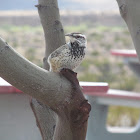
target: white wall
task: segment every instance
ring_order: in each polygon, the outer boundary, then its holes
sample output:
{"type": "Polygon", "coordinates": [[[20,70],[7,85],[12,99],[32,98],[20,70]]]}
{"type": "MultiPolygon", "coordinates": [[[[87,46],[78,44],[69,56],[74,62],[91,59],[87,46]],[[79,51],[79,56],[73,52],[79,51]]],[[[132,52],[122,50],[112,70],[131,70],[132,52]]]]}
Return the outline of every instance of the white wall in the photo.
{"type": "Polygon", "coordinates": [[[38,127],[37,129],[35,118],[33,113],[30,107],[29,100],[29,96],[26,95],[21,93],[22,94],[17,93],[13,94],[9,93],[11,94],[0,94],[0,140],[41,140],[41,136],[38,127]]]}

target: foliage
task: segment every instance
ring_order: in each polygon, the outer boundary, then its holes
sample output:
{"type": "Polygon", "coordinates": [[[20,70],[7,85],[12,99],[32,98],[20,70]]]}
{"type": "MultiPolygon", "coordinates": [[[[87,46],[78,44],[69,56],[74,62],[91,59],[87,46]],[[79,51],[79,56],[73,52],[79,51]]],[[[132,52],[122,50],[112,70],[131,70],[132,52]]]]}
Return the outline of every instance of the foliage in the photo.
{"type": "Polygon", "coordinates": [[[111,106],[109,109],[109,111],[107,119],[107,124],[109,124],[111,126],[124,126],[122,127],[131,126],[135,126],[138,122],[140,114],[140,112],[138,108],[127,107],[117,106],[111,106]]]}
{"type": "Polygon", "coordinates": [[[82,33],[86,31],[87,29],[88,31],[88,26],[85,24],[79,24],[81,25],[73,26],[66,26],[65,28],[65,32],[69,32],[67,33],[72,32],[82,32],[82,33]]]}
{"type": "MultiPolygon", "coordinates": [[[[113,26],[111,28],[109,27],[97,25],[93,27],[89,24],[83,23],[83,24],[67,26],[65,28],[65,33],[72,32],[80,32],[84,33],[87,37],[88,43],[87,48],[86,57],[80,66],[77,70],[79,79],[82,81],[101,82],[105,82],[109,83],[110,88],[125,90],[135,90],[135,89],[139,83],[136,77],[126,65],[124,65],[122,58],[115,57],[110,55],[110,49],[123,49],[121,48],[133,49],[130,36],[126,28],[113,26]]],[[[26,25],[22,26],[8,25],[4,25],[0,27],[0,36],[6,39],[8,43],[14,47],[17,51],[23,55],[28,59],[38,65],[42,67],[42,61],[44,54],[45,43],[44,42],[43,32],[41,26],[34,26],[34,27],[26,25]]],[[[129,125],[135,125],[137,121],[138,117],[140,113],[139,111],[133,108],[115,107],[111,107],[107,122],[109,124],[112,126],[117,125],[121,125],[120,123],[123,116],[127,116],[131,120],[129,125]]]]}

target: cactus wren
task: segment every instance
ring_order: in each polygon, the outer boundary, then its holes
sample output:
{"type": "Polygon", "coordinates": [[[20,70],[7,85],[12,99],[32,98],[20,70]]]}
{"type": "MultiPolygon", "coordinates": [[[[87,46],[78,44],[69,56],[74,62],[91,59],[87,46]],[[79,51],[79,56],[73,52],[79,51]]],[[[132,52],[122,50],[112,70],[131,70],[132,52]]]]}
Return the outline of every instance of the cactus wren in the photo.
{"type": "Polygon", "coordinates": [[[66,68],[72,70],[76,68],[78,66],[79,66],[85,55],[86,41],[86,37],[80,33],[69,33],[71,34],[67,34],[64,36],[69,36],[70,38],[70,42],[66,43],[65,45],[61,46],[50,54],[48,58],[48,62],[50,66],[50,71],[56,72],[60,72],[63,68],[66,68]]]}

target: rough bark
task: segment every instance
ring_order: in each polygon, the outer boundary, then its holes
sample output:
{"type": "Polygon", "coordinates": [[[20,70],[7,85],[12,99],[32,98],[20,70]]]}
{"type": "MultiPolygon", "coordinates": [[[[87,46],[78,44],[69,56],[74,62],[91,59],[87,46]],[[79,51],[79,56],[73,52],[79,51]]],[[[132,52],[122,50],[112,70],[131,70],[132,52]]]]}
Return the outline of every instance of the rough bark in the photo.
{"type": "MultiPolygon", "coordinates": [[[[38,8],[38,11],[41,21],[44,31],[46,47],[45,56],[43,60],[44,64],[44,68],[48,70],[49,68],[49,66],[47,62],[48,55],[57,48],[65,43],[64,32],[60,19],[58,4],[56,0],[39,0],[39,4],[35,6],[38,8]]],[[[38,126],[42,135],[43,140],[52,140],[55,128],[56,122],[56,114],[46,105],[42,104],[38,101],[36,99],[32,99],[31,104],[32,109],[35,115],[37,123],[38,126]]]]}
{"type": "Polygon", "coordinates": [[[54,135],[54,140],[85,140],[87,128],[87,122],[91,108],[90,104],[87,101],[84,96],[82,92],[77,78],[77,74],[70,70],[65,69],[61,71],[61,74],[69,80],[72,85],[71,100],[70,102],[68,101],[63,102],[57,109],[58,109],[58,113],[56,109],[56,111],[58,115],[58,118],[54,135]]]}
{"type": "Polygon", "coordinates": [[[45,140],[52,140],[53,138],[55,128],[56,124],[56,115],[47,105],[43,104],[37,100],[33,98],[32,99],[30,105],[31,103],[31,107],[33,111],[34,115],[36,119],[36,123],[39,129],[42,136],[42,139],[45,140]]]}
{"type": "Polygon", "coordinates": [[[140,17],[139,19],[140,15],[140,0],[117,0],[118,5],[119,7],[120,13],[122,17],[126,23],[130,32],[132,39],[138,55],[140,61],[140,17]]]}

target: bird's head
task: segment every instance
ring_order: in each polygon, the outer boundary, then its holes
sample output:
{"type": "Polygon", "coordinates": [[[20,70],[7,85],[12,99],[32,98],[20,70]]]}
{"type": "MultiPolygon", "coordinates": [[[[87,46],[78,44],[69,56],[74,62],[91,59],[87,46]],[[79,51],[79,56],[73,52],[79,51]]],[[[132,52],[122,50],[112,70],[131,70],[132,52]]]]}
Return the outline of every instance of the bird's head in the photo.
{"type": "Polygon", "coordinates": [[[81,46],[85,46],[85,48],[87,43],[86,36],[80,33],[71,33],[64,35],[70,37],[70,42],[73,42],[71,43],[76,42],[81,46]]]}

